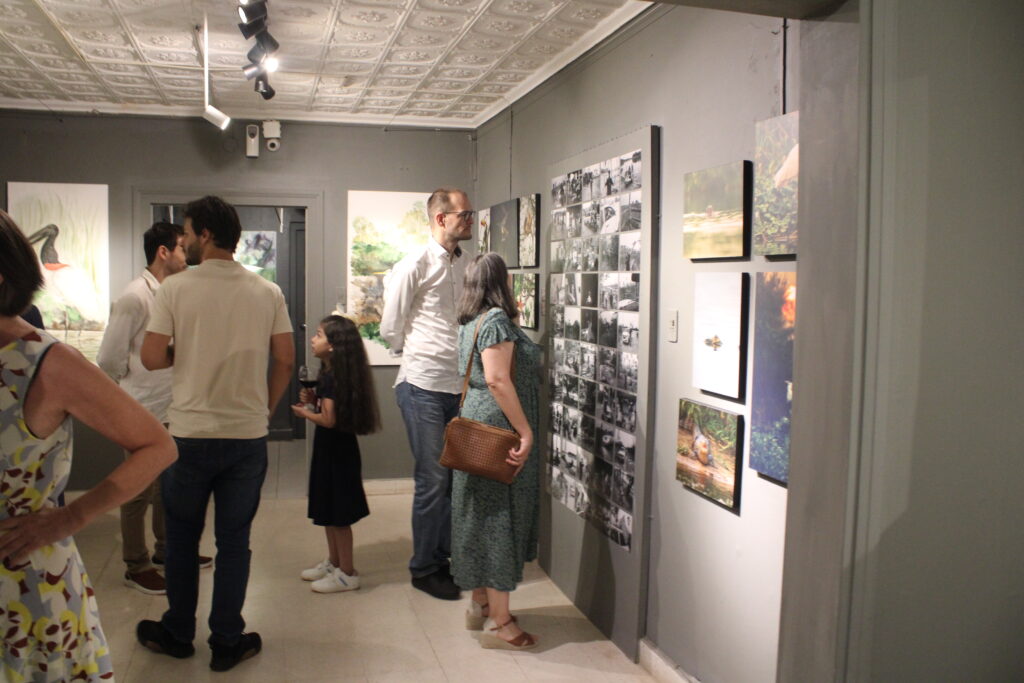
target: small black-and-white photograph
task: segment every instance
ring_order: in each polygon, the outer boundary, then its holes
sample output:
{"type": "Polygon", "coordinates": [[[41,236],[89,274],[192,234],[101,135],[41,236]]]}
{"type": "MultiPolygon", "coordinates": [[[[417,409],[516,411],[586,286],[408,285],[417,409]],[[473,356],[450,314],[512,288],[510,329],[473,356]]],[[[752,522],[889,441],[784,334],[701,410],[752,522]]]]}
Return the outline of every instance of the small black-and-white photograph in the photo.
{"type": "Polygon", "coordinates": [[[608,423],[601,421],[597,421],[597,447],[595,452],[598,458],[608,463],[613,464],[615,459],[617,446],[615,437],[616,429],[613,424],[608,423]]]}
{"type": "Polygon", "coordinates": [[[579,401],[578,408],[586,415],[592,416],[596,415],[597,395],[597,383],[586,379],[579,379],[579,401]]]}
{"type": "Polygon", "coordinates": [[[566,407],[565,418],[563,422],[563,437],[574,444],[578,444],[580,436],[580,426],[581,414],[577,409],[570,407],[566,407]]]}
{"type": "Polygon", "coordinates": [[[585,307],[596,307],[598,304],[598,274],[594,273],[584,273],[580,275],[579,298],[579,304],[585,307]]]}
{"type": "Polygon", "coordinates": [[[559,438],[557,435],[561,434],[565,407],[560,403],[550,403],[550,418],[551,422],[550,429],[550,433],[555,436],[551,438],[554,440],[559,438]]]}
{"type": "MultiPolygon", "coordinates": [[[[596,444],[596,428],[594,416],[586,414],[582,406],[580,411],[584,413],[581,418],[580,437],[580,449],[591,453],[595,450],[596,444]]],[[[581,404],[584,397],[581,395],[581,404]]],[[[585,381],[581,381],[581,385],[585,383],[585,381]]]]}
{"type": "Polygon", "coordinates": [[[580,377],[590,380],[596,380],[597,352],[597,347],[593,344],[586,344],[580,343],[580,377]]]}
{"type": "Polygon", "coordinates": [[[561,372],[553,368],[550,373],[549,390],[549,400],[552,404],[552,405],[561,403],[563,396],[560,379],[561,372]]]}
{"type": "Polygon", "coordinates": [[[639,316],[639,312],[629,312],[623,311],[618,314],[618,350],[625,351],[635,354],[639,352],[640,335],[639,316]]]}
{"type": "Polygon", "coordinates": [[[565,340],[563,372],[570,373],[574,375],[579,375],[580,364],[580,346],[579,341],[565,340]]]}
{"type": "Polygon", "coordinates": [[[586,517],[589,513],[590,502],[589,499],[589,493],[587,487],[584,483],[576,481],[574,485],[575,493],[573,504],[569,509],[581,517],[586,517]]]}
{"type": "Polygon", "coordinates": [[[616,394],[617,411],[616,416],[616,425],[620,428],[625,430],[631,433],[635,433],[637,416],[636,413],[636,396],[632,394],[619,390],[616,394]]]}
{"type": "Polygon", "coordinates": [[[578,274],[574,273],[566,273],[563,280],[564,284],[564,305],[576,306],[579,305],[579,286],[578,282],[579,278],[578,274]]]}
{"type": "Polygon", "coordinates": [[[638,231],[630,233],[620,234],[619,245],[619,271],[639,271],[641,258],[641,235],[638,231]]]}
{"type": "Polygon", "coordinates": [[[641,150],[637,150],[632,153],[619,158],[621,186],[620,191],[626,192],[638,189],[642,187],[642,169],[641,150]]]}
{"type": "Polygon", "coordinates": [[[619,275],[619,288],[618,309],[626,311],[639,311],[640,281],[640,273],[623,273],[619,275]]]}
{"type": "Polygon", "coordinates": [[[566,233],[568,238],[577,238],[581,236],[582,232],[582,205],[569,206],[566,212],[566,233]]]}
{"type": "Polygon", "coordinates": [[[560,175],[551,179],[551,196],[552,206],[557,208],[565,206],[567,177],[564,175],[560,175]]]}
{"type": "Polygon", "coordinates": [[[598,325],[598,309],[583,308],[581,314],[580,341],[584,342],[593,343],[597,343],[598,325]]]}
{"type": "Polygon", "coordinates": [[[641,226],[642,212],[642,199],[641,191],[638,190],[633,192],[623,194],[619,196],[620,207],[619,214],[620,219],[619,226],[619,230],[623,232],[639,230],[641,226]]]}
{"type": "Polygon", "coordinates": [[[555,338],[552,342],[551,366],[558,371],[563,371],[565,360],[565,340],[560,338],[555,338]]]}
{"type": "Polygon", "coordinates": [[[634,435],[622,430],[616,430],[615,439],[615,463],[616,468],[621,469],[631,475],[634,475],[635,467],[636,437],[634,435]]]}
{"type": "Polygon", "coordinates": [[[552,498],[564,504],[565,490],[569,480],[561,469],[552,467],[546,467],[549,475],[548,491],[552,498]]]}
{"type": "Polygon", "coordinates": [[[601,197],[601,164],[595,164],[582,169],[582,200],[585,202],[601,197]]]}
{"type": "Polygon", "coordinates": [[[563,305],[565,302],[564,298],[565,294],[565,282],[564,275],[560,274],[552,274],[549,278],[549,303],[553,305],[563,305]]]}
{"type": "Polygon", "coordinates": [[[617,400],[614,389],[611,385],[599,384],[598,388],[596,417],[601,420],[610,424],[614,424],[617,411],[617,400]]]}
{"type": "Polygon", "coordinates": [[[570,374],[561,374],[560,377],[562,400],[563,405],[571,407],[578,407],[578,378],[570,374]]]}
{"type": "Polygon", "coordinates": [[[567,179],[566,202],[568,205],[581,203],[582,197],[582,173],[579,169],[567,174],[567,179]]]}
{"type": "Polygon", "coordinates": [[[581,270],[586,271],[598,271],[599,261],[600,239],[599,235],[594,237],[584,239],[583,249],[582,266],[581,270]]]}
{"type": "Polygon", "coordinates": [[[552,335],[555,337],[564,337],[564,307],[559,305],[555,305],[551,307],[552,313],[552,335]]]}
{"type": "Polygon", "coordinates": [[[594,462],[590,484],[591,492],[606,499],[611,499],[612,491],[614,484],[614,467],[611,462],[607,462],[600,458],[596,458],[594,462]]]}
{"type": "Polygon", "coordinates": [[[614,158],[606,161],[601,164],[602,191],[602,197],[607,197],[616,194],[621,191],[620,162],[620,158],[614,158]]]}
{"type": "Polygon", "coordinates": [[[564,336],[566,339],[579,340],[580,333],[581,313],[579,307],[569,306],[564,307],[564,336]]]}
{"type": "Polygon", "coordinates": [[[598,344],[602,346],[613,347],[617,347],[617,312],[613,311],[606,311],[602,310],[599,314],[598,325],[598,344]]]}
{"type": "MultiPolygon", "coordinates": [[[[619,292],[619,273],[602,273],[600,276],[599,292],[600,308],[608,310],[614,310],[618,308],[619,292]]],[[[616,252],[617,250],[617,240],[616,242],[616,252]]]]}
{"type": "Polygon", "coordinates": [[[568,476],[574,479],[578,477],[580,463],[578,454],[579,450],[578,446],[569,442],[563,442],[562,449],[562,455],[559,465],[568,476]]]}
{"type": "Polygon", "coordinates": [[[588,236],[595,235],[599,232],[601,224],[600,209],[600,200],[595,200],[583,204],[583,235],[588,236]]]}
{"type": "Polygon", "coordinates": [[[550,264],[551,272],[556,273],[561,273],[565,270],[566,249],[564,241],[556,241],[551,243],[550,248],[550,264]]]}
{"type": "Polygon", "coordinates": [[[597,379],[599,382],[610,385],[614,384],[617,370],[617,353],[614,349],[601,347],[598,352],[597,379]]]}
{"type": "Polygon", "coordinates": [[[614,504],[626,510],[632,510],[633,506],[633,492],[634,476],[621,469],[614,469],[613,486],[611,500],[614,504]]]}
{"type": "Polygon", "coordinates": [[[619,237],[617,233],[604,235],[599,238],[600,242],[599,269],[603,271],[613,271],[617,269],[618,265],[619,237]]]}
{"type": "Polygon", "coordinates": [[[618,231],[620,222],[619,211],[620,213],[619,200],[617,197],[607,197],[601,201],[601,225],[600,232],[603,234],[610,234],[618,231]]]}
{"type": "Polygon", "coordinates": [[[568,240],[567,254],[565,268],[565,272],[577,272],[581,270],[582,258],[582,249],[583,245],[581,239],[568,240]]]}
{"type": "Polygon", "coordinates": [[[550,212],[551,220],[549,226],[549,239],[552,241],[565,239],[566,235],[566,213],[565,209],[555,209],[550,212]]]}
{"type": "Polygon", "coordinates": [[[636,353],[620,352],[618,360],[619,365],[616,386],[620,389],[635,393],[637,392],[639,368],[639,357],[636,353]]]}

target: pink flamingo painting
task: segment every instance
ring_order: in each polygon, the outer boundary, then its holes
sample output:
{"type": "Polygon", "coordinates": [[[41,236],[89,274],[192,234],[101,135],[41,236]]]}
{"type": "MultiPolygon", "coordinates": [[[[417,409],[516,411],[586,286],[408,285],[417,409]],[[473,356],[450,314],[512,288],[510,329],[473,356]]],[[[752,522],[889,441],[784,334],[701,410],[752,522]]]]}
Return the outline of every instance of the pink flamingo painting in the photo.
{"type": "Polygon", "coordinates": [[[81,327],[86,320],[98,321],[103,319],[103,312],[100,307],[96,290],[89,276],[82,269],[70,264],[61,263],[56,246],[56,241],[60,233],[59,227],[51,223],[29,236],[29,242],[33,244],[43,241],[39,254],[47,290],[63,309],[65,336],[70,328],[70,314],[73,310],[81,319],[81,327]]]}

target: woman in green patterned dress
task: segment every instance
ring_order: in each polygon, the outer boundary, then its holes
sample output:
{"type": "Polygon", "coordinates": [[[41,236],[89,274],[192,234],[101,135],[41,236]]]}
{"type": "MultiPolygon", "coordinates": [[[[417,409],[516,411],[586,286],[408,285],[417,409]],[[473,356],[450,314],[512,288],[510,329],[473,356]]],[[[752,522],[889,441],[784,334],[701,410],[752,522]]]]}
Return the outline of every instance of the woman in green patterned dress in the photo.
{"type": "Polygon", "coordinates": [[[99,515],[134,497],[177,457],[173,442],[156,419],[78,352],[19,318],[42,283],[38,257],[19,229],[6,213],[0,210],[0,631],[3,635],[0,680],[45,683],[51,681],[112,681],[110,653],[101,627],[92,587],[71,535],[99,515]],[[56,503],[67,482],[71,463],[72,415],[129,451],[131,455],[98,485],[63,508],[56,503]]]}
{"type": "Polygon", "coordinates": [[[493,252],[477,256],[467,269],[463,291],[458,308],[460,369],[472,363],[469,385],[460,415],[506,429],[514,429],[520,437],[520,446],[510,451],[506,462],[519,468],[511,485],[457,471],[453,472],[452,513],[452,561],[454,581],[461,587],[473,591],[466,617],[467,629],[482,630],[479,643],[486,648],[525,649],[536,646],[537,637],[522,630],[509,610],[509,594],[523,578],[523,564],[536,558],[539,521],[539,460],[534,442],[539,417],[538,376],[541,348],[530,340],[513,321],[519,316],[509,285],[507,268],[499,255],[493,252]]]}

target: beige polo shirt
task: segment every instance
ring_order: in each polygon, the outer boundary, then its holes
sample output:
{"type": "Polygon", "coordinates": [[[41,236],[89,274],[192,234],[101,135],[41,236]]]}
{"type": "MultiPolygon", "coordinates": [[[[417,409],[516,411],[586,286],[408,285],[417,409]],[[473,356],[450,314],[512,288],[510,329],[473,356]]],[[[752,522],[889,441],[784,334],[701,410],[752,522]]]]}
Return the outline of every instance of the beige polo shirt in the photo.
{"type": "Polygon", "coordinates": [[[184,438],[258,438],[268,434],[268,391],[267,376],[271,335],[293,331],[283,295],[278,286],[249,271],[236,261],[211,259],[194,268],[166,279],[156,294],[147,331],[172,337],[175,351],[172,400],[168,413],[171,435],[184,438]]]}

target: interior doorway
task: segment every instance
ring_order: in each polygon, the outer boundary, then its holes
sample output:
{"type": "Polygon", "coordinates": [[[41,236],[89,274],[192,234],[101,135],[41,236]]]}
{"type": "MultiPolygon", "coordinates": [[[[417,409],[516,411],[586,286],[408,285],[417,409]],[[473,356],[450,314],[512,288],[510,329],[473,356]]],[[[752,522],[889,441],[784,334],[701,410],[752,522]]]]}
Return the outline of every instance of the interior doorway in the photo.
{"type": "MultiPolygon", "coordinates": [[[[298,366],[305,355],[306,336],[305,313],[305,245],[306,207],[287,207],[235,205],[243,230],[234,256],[245,267],[279,286],[285,298],[293,328],[298,366]]],[[[269,440],[303,439],[306,435],[305,421],[294,416],[289,406],[297,399],[299,388],[296,373],[293,373],[287,393],[271,416],[269,424],[269,440]]],[[[151,220],[183,224],[184,204],[162,204],[152,203],[151,208],[151,220]]]]}

